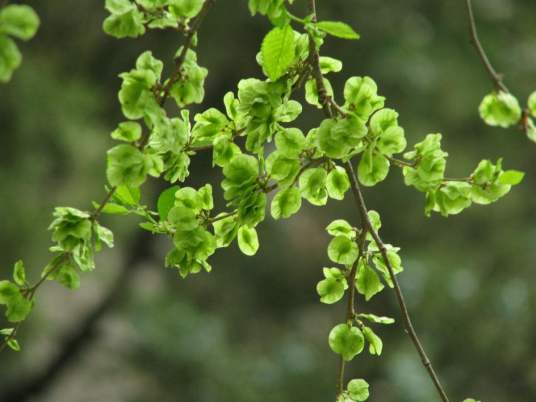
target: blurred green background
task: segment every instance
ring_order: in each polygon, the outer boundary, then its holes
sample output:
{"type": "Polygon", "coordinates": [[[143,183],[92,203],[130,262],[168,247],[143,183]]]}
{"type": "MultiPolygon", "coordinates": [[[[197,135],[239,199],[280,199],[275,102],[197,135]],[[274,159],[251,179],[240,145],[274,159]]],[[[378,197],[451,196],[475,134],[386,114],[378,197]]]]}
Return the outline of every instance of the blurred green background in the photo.
{"type": "MultiPolygon", "coordinates": [[[[328,259],[324,251],[329,239],[323,228],[334,218],[358,219],[350,196],[343,202],[330,202],[326,208],[306,207],[288,222],[265,221],[260,230],[261,250],[254,258],[242,257],[235,245],[212,258],[214,272],[180,279],[174,271],[162,268],[168,241],[140,235],[135,218],[104,218],[116,233],[116,248],[99,256],[97,271],[82,277],[82,289],[73,293],[51,282],[40,291],[38,307],[21,331],[22,353],[3,352],[0,367],[0,401],[5,402],[36,401],[43,402],[168,402],[330,401],[334,399],[337,359],[327,346],[327,333],[344,315],[344,305],[320,305],[314,288],[328,259]]],[[[487,128],[478,118],[477,105],[492,87],[468,41],[464,1],[323,0],[318,6],[321,19],[345,19],[363,35],[359,42],[330,40],[322,53],[343,59],[346,69],[333,80],[337,93],[350,75],[370,75],[379,83],[380,91],[399,112],[410,146],[430,132],[444,133],[444,149],[450,153],[448,176],[465,176],[483,158],[505,157],[505,167],[527,171],[525,182],[498,203],[486,207],[474,206],[460,216],[424,218],[422,195],[403,185],[400,172],[394,168],[386,181],[365,193],[369,206],[382,214],[384,240],[401,247],[406,270],[401,278],[417,329],[454,402],[472,396],[487,402],[536,401],[536,270],[536,147],[518,131],[487,128]]],[[[105,151],[113,144],[108,135],[122,118],[116,96],[120,83],[118,73],[130,69],[139,53],[148,48],[168,62],[179,44],[176,34],[151,33],[140,39],[119,41],[104,35],[100,29],[105,13],[101,2],[33,1],[43,23],[36,39],[22,46],[25,61],[9,85],[0,86],[0,212],[0,277],[8,276],[14,261],[23,256],[35,279],[48,258],[49,234],[46,230],[54,205],[68,205],[84,209],[104,195],[105,151]]],[[[221,0],[207,18],[200,33],[199,62],[210,69],[205,107],[222,107],[222,96],[242,78],[261,75],[254,58],[269,24],[261,17],[250,18],[245,0],[221,0]]],[[[523,102],[536,85],[536,3],[532,0],[475,0],[475,9],[483,42],[511,89],[523,102]]],[[[379,330],[385,344],[382,358],[360,355],[349,367],[348,376],[366,378],[372,385],[371,401],[428,402],[437,400],[430,382],[400,324],[379,330]]],[[[222,173],[210,168],[210,158],[206,155],[196,158],[188,184],[217,183],[222,173]]],[[[393,292],[384,292],[366,307],[360,299],[360,309],[400,319],[393,292]]],[[[319,122],[319,113],[308,108],[299,124],[306,130],[319,122]]],[[[153,203],[160,183],[145,186],[145,202],[153,203]]]]}

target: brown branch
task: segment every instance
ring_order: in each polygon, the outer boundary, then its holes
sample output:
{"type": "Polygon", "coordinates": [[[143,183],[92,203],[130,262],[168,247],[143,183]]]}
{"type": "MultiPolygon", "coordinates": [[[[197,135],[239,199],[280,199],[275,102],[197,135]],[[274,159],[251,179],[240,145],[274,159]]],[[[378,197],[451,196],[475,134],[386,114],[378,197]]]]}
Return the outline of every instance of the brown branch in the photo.
{"type": "Polygon", "coordinates": [[[405,300],[404,296],[391,263],[388,256],[386,247],[376,230],[373,228],[369,218],[367,208],[361,191],[360,186],[352,166],[351,162],[345,162],[345,168],[350,178],[352,191],[358,208],[362,217],[365,217],[368,227],[368,231],[372,236],[380,251],[383,260],[389,272],[389,275],[393,283],[396,296],[403,318],[405,328],[419,355],[423,365],[426,369],[442,401],[449,402],[449,398],[444,390],[438,377],[431,363],[414,328],[405,300]]]}
{"type": "Polygon", "coordinates": [[[469,23],[470,33],[470,40],[472,44],[475,48],[479,56],[479,57],[496,89],[505,92],[509,93],[508,89],[504,83],[501,74],[497,73],[497,72],[491,63],[481,43],[479,38],[474,15],[472,4],[472,0],[466,0],[466,5],[469,23]]]}
{"type": "MultiPolygon", "coordinates": [[[[432,365],[432,364],[425,351],[413,326],[405,301],[404,296],[388,257],[386,248],[380,237],[371,224],[365,202],[356,176],[350,161],[344,163],[344,165],[351,182],[351,186],[354,197],[356,201],[362,224],[362,235],[365,239],[367,232],[371,234],[381,253],[383,259],[395,288],[396,295],[404,320],[406,331],[410,337],[420,357],[422,362],[435,386],[440,397],[443,402],[450,402],[432,365]]],[[[326,92],[320,67],[318,51],[314,45],[311,34],[309,35],[311,56],[310,59],[314,62],[313,71],[319,94],[326,92]]],[[[324,98],[320,97],[325,115],[328,117],[333,117],[333,111],[330,97],[326,96],[324,98]]],[[[344,376],[344,361],[340,365],[340,370],[338,386],[338,394],[342,393],[343,387],[341,386],[344,376]]],[[[309,11],[313,15],[312,20],[316,22],[316,4],[315,0],[309,0],[309,11]]],[[[348,308],[353,309],[353,300],[348,308]]],[[[335,108],[335,112],[339,113],[339,108],[335,108]]],[[[352,282],[350,286],[356,286],[352,282]]]]}

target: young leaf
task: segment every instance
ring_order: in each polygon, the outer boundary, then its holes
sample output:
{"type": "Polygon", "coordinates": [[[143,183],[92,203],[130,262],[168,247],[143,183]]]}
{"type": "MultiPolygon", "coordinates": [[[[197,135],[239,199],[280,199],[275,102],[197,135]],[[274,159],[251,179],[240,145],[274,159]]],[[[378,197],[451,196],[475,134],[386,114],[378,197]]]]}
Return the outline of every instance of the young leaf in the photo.
{"type": "Polygon", "coordinates": [[[337,302],[344,296],[345,288],[345,284],[344,279],[339,279],[331,277],[323,280],[318,283],[316,289],[322,303],[328,304],[332,304],[337,302]]]}
{"type": "Polygon", "coordinates": [[[22,40],[27,40],[32,38],[35,34],[39,25],[39,17],[31,7],[27,5],[7,5],[0,10],[0,34],[8,34],[22,40]]]}
{"type": "Polygon", "coordinates": [[[20,66],[22,60],[22,56],[14,41],[6,35],[0,34],[0,82],[6,82],[10,80],[14,70],[20,66]]]}
{"type": "Polygon", "coordinates": [[[353,379],[348,383],[347,388],[348,394],[352,400],[360,402],[367,400],[369,396],[369,384],[363,379],[353,379]]]}
{"type": "Polygon", "coordinates": [[[335,237],[329,244],[328,247],[328,255],[331,261],[347,266],[351,266],[358,258],[359,252],[357,245],[354,241],[343,235],[335,237]]]}
{"type": "Polygon", "coordinates": [[[246,226],[241,226],[238,232],[238,244],[240,249],[245,255],[250,256],[255,255],[258,250],[259,246],[258,236],[255,228],[250,227],[246,226]]]}
{"type": "Polygon", "coordinates": [[[499,181],[501,184],[512,185],[516,185],[520,183],[523,179],[525,174],[523,172],[515,170],[507,170],[502,173],[499,177],[499,181]]]}
{"type": "Polygon", "coordinates": [[[358,33],[354,31],[352,27],[345,23],[338,21],[322,21],[317,23],[317,28],[331,35],[339,38],[356,40],[360,37],[358,33]]]}
{"type": "Polygon", "coordinates": [[[380,356],[382,352],[383,348],[383,343],[380,337],[379,337],[374,333],[372,329],[368,327],[364,327],[363,330],[362,329],[365,338],[369,344],[369,352],[371,355],[375,355],[380,356]]]}
{"type": "Polygon", "coordinates": [[[358,291],[365,296],[366,301],[369,301],[373,296],[381,291],[384,287],[375,271],[367,264],[361,264],[360,262],[356,282],[358,291]]]}
{"type": "Polygon", "coordinates": [[[348,325],[349,324],[339,324],[332,329],[329,335],[329,345],[332,351],[342,356],[345,361],[349,361],[363,350],[364,346],[364,338],[362,332],[357,327],[348,325]]]}
{"type": "Polygon", "coordinates": [[[285,74],[288,68],[291,64],[293,60],[295,52],[295,48],[294,33],[290,25],[284,25],[286,26],[273,28],[265,37],[262,43],[261,51],[264,68],[270,80],[275,81],[285,74]]]}
{"type": "Polygon", "coordinates": [[[179,190],[179,186],[172,186],[162,192],[158,198],[157,205],[157,210],[161,220],[166,220],[169,212],[174,205],[175,201],[175,193],[179,190]]]}
{"type": "Polygon", "coordinates": [[[290,187],[277,193],[272,201],[271,208],[271,213],[274,219],[287,218],[298,212],[301,206],[301,195],[299,190],[295,187],[290,187]]]}
{"type": "Polygon", "coordinates": [[[363,313],[358,315],[359,318],[362,318],[374,323],[381,324],[391,324],[395,322],[395,320],[394,319],[389,317],[379,316],[372,314],[365,314],[363,313]]]}
{"type": "Polygon", "coordinates": [[[26,283],[26,274],[24,264],[22,260],[20,260],[15,263],[13,271],[13,278],[15,283],[19,286],[24,286],[26,283]]]}

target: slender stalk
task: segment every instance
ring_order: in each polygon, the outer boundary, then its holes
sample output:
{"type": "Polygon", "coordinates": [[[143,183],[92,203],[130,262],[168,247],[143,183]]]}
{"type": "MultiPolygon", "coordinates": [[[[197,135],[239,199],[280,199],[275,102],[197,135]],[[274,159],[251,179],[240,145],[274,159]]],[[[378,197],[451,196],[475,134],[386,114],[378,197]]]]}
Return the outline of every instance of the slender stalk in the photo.
{"type": "Polygon", "coordinates": [[[491,63],[481,43],[479,38],[474,15],[472,4],[472,0],[466,0],[466,5],[469,23],[470,33],[470,40],[472,44],[475,48],[479,56],[479,57],[496,89],[505,92],[510,92],[504,83],[502,76],[497,72],[491,63]]]}
{"type": "MultiPolygon", "coordinates": [[[[420,357],[423,365],[427,371],[436,389],[439,396],[443,402],[449,402],[449,398],[443,388],[430,360],[427,355],[413,326],[403,293],[397,279],[392,266],[388,257],[385,245],[371,224],[365,202],[360,189],[360,186],[350,161],[347,161],[344,165],[351,182],[351,187],[361,219],[362,227],[362,235],[365,239],[367,232],[371,234],[379,249],[392,281],[394,285],[396,297],[403,317],[406,330],[420,357]]],[[[321,94],[327,94],[324,84],[319,61],[319,53],[314,45],[310,34],[310,50],[313,54],[309,56],[313,64],[313,72],[321,103],[326,117],[333,117],[332,102],[331,97],[321,94]]],[[[340,387],[344,377],[344,362],[340,364],[340,369],[338,385],[338,394],[342,393],[343,387],[340,387]]],[[[316,0],[309,0],[309,11],[313,16],[313,21],[317,21],[316,12],[316,0]]],[[[349,285],[353,288],[355,286],[353,280],[349,285]]],[[[349,308],[353,309],[353,300],[352,303],[349,308]]],[[[334,109],[338,113],[339,108],[334,109]]]]}
{"type": "Polygon", "coordinates": [[[356,203],[361,215],[365,217],[368,227],[368,231],[372,236],[380,251],[383,260],[389,272],[389,275],[393,283],[396,296],[403,318],[406,331],[415,347],[421,359],[422,364],[426,369],[442,401],[449,402],[449,398],[444,390],[428,356],[427,355],[415,330],[407,307],[403,293],[391,263],[388,256],[386,247],[379,235],[372,226],[368,215],[368,211],[356,176],[353,168],[351,162],[346,162],[345,167],[351,182],[351,187],[356,203]]]}

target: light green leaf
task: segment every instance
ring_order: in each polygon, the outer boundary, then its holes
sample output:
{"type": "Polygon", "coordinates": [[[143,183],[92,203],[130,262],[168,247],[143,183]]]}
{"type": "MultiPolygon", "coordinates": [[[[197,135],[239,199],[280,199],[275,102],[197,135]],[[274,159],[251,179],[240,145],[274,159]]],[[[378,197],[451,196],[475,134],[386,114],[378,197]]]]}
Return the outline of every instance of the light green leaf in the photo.
{"type": "Polygon", "coordinates": [[[499,181],[501,184],[512,185],[516,185],[520,183],[523,179],[525,175],[525,173],[517,170],[507,170],[502,173],[499,177],[499,181]]]}
{"type": "Polygon", "coordinates": [[[146,179],[149,168],[147,161],[143,153],[135,147],[125,144],[119,145],[109,150],[107,154],[107,170],[106,172],[109,183],[113,186],[125,185],[135,187],[139,187],[146,179]]]}
{"type": "Polygon", "coordinates": [[[27,5],[14,5],[8,5],[0,9],[0,34],[7,34],[23,40],[31,39],[35,34],[39,26],[39,17],[31,7],[27,5]]]}
{"type": "Polygon", "coordinates": [[[22,60],[22,56],[16,45],[14,41],[5,35],[0,34],[0,82],[6,82],[10,80],[14,70],[20,66],[22,60]]]}
{"type": "Polygon", "coordinates": [[[371,355],[375,355],[380,356],[382,352],[383,348],[383,343],[380,337],[377,336],[372,329],[368,327],[363,327],[362,331],[366,340],[369,344],[369,352],[371,355]]]}
{"type": "Polygon", "coordinates": [[[328,197],[326,186],[327,174],[326,170],[322,168],[312,168],[304,171],[299,180],[299,186],[302,196],[314,205],[321,206],[326,204],[328,197]]]}
{"type": "Polygon", "coordinates": [[[316,24],[317,28],[331,35],[339,38],[348,39],[359,39],[359,33],[355,32],[353,28],[347,24],[339,21],[321,21],[316,24]]]}
{"type": "Polygon", "coordinates": [[[241,226],[238,231],[238,244],[240,249],[245,255],[250,256],[255,255],[259,248],[259,244],[257,232],[255,228],[246,226],[241,226]]]}
{"type": "Polygon", "coordinates": [[[157,203],[157,210],[159,214],[161,220],[166,220],[169,212],[174,205],[175,201],[175,193],[179,190],[179,186],[172,186],[161,193],[158,198],[157,203]]]}
{"type": "Polygon", "coordinates": [[[344,236],[350,239],[355,239],[356,235],[356,231],[346,220],[338,219],[333,221],[326,227],[326,231],[333,236],[344,236]]]}
{"type": "Polygon", "coordinates": [[[290,66],[294,59],[295,47],[294,33],[290,25],[286,25],[282,27],[275,27],[267,34],[262,42],[261,51],[264,68],[269,78],[273,81],[275,81],[285,74],[287,70],[290,66]]]}
{"type": "Polygon", "coordinates": [[[389,317],[379,316],[370,313],[366,314],[363,313],[358,315],[359,318],[362,318],[374,323],[381,324],[392,324],[396,321],[394,319],[389,317]]]}
{"type": "Polygon", "coordinates": [[[286,189],[282,190],[277,193],[272,201],[271,208],[271,214],[274,219],[287,218],[298,212],[301,206],[301,196],[300,191],[295,187],[293,186],[286,189]]]}
{"type": "Polygon", "coordinates": [[[360,402],[367,400],[369,396],[369,384],[363,379],[353,379],[348,383],[347,388],[348,394],[352,400],[360,402]]]}
{"type": "Polygon", "coordinates": [[[512,94],[500,91],[488,94],[483,99],[479,107],[479,112],[481,117],[485,123],[491,126],[498,126],[506,128],[517,124],[520,120],[522,111],[518,101],[512,94]]]}
{"type": "Polygon", "coordinates": [[[535,91],[531,93],[528,99],[527,103],[530,114],[534,117],[536,117],[536,91],[535,91]]]}
{"type": "Polygon", "coordinates": [[[374,152],[372,148],[368,148],[363,154],[358,166],[358,177],[361,183],[365,186],[373,186],[382,181],[387,177],[389,170],[390,164],[388,159],[382,155],[374,152]]]}
{"type": "Polygon", "coordinates": [[[335,169],[331,170],[327,177],[326,186],[328,194],[331,198],[338,200],[343,200],[346,193],[350,187],[350,181],[346,172],[345,169],[339,166],[336,166],[335,169]]]}
{"type": "Polygon", "coordinates": [[[328,246],[328,256],[331,261],[347,266],[351,266],[358,258],[359,252],[357,245],[354,241],[343,235],[342,236],[338,236],[331,240],[328,246]]]}
{"type": "Polygon", "coordinates": [[[351,361],[357,354],[361,353],[364,347],[364,337],[361,331],[356,327],[344,323],[336,326],[332,329],[329,335],[329,345],[332,351],[342,356],[345,361],[351,361]]]}
{"type": "Polygon", "coordinates": [[[13,278],[15,283],[19,286],[25,286],[26,282],[26,273],[23,261],[22,260],[18,260],[14,265],[13,272],[13,278]]]}
{"type": "Polygon", "coordinates": [[[360,262],[357,275],[356,282],[357,288],[359,292],[365,296],[366,301],[368,301],[376,294],[382,291],[384,287],[379,278],[376,272],[367,264],[361,264],[360,262]]]}
{"type": "Polygon", "coordinates": [[[7,342],[8,347],[14,351],[18,352],[22,350],[21,349],[19,342],[15,339],[9,339],[7,342]]]}
{"type": "Polygon", "coordinates": [[[338,302],[344,295],[345,289],[347,286],[345,278],[336,278],[330,277],[323,280],[318,283],[316,289],[322,303],[328,304],[332,304],[338,302]]]}
{"type": "Polygon", "coordinates": [[[134,142],[141,138],[142,128],[140,124],[136,122],[129,121],[127,122],[123,122],[119,124],[118,128],[111,133],[111,136],[113,139],[127,142],[134,142]]]}

